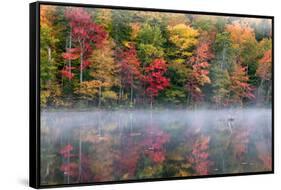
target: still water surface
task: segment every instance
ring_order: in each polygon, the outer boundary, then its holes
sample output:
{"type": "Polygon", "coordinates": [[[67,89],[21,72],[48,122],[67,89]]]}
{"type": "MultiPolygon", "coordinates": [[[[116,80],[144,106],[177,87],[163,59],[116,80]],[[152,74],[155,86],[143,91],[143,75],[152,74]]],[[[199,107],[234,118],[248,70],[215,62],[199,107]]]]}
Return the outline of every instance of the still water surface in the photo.
{"type": "Polygon", "coordinates": [[[69,184],[85,182],[92,182],[171,177],[190,176],[267,171],[271,171],[271,144],[272,140],[271,123],[271,109],[246,109],[240,110],[232,109],[230,110],[200,110],[196,111],[174,110],[150,111],[151,110],[97,111],[41,111],[41,185],[56,184],[69,184]]]}

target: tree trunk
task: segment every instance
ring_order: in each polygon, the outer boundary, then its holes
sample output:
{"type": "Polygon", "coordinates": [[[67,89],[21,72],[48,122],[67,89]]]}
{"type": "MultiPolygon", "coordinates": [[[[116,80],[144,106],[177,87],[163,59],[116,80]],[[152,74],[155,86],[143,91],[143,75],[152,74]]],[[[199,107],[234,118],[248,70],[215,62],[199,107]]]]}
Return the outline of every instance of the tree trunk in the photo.
{"type": "Polygon", "coordinates": [[[80,56],[80,83],[84,82],[83,81],[83,54],[81,51],[80,56]]]}
{"type": "Polygon", "coordinates": [[[190,100],[191,98],[190,93],[188,93],[187,98],[187,108],[190,104],[190,100]]]}
{"type": "Polygon", "coordinates": [[[51,49],[48,45],[47,49],[48,55],[48,63],[51,64],[51,58],[52,60],[51,53],[51,49]]]}
{"type": "Polygon", "coordinates": [[[225,63],[224,64],[225,60],[225,48],[223,48],[222,57],[221,69],[223,69],[223,67],[225,63]]]}
{"type": "MultiPolygon", "coordinates": [[[[72,48],[72,38],[71,34],[72,32],[72,28],[70,29],[69,42],[69,48],[68,46],[69,49],[72,48]]],[[[69,58],[68,63],[69,68],[70,76],[72,72],[71,67],[71,61],[69,58]]],[[[69,77],[69,82],[71,80],[69,77]]]]}
{"type": "Polygon", "coordinates": [[[133,104],[133,90],[132,83],[130,89],[131,87],[130,91],[131,89],[130,96],[130,102],[132,106],[133,104]]]}
{"type": "Polygon", "coordinates": [[[101,86],[99,86],[99,94],[98,107],[102,106],[101,105],[101,86]]]}
{"type": "Polygon", "coordinates": [[[122,96],[122,86],[120,86],[119,91],[119,104],[121,104],[122,96]]]}
{"type": "Polygon", "coordinates": [[[79,41],[80,47],[80,52],[81,50],[80,55],[80,83],[84,82],[83,81],[83,58],[84,60],[83,55],[84,42],[83,41],[79,41]]]}

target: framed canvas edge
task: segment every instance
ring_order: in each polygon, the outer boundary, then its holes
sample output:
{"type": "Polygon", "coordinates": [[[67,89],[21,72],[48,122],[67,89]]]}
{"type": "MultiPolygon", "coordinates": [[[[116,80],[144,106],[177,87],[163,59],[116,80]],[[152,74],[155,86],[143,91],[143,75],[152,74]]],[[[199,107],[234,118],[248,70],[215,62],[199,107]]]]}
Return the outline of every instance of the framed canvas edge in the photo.
{"type": "Polygon", "coordinates": [[[30,62],[29,71],[29,127],[29,183],[30,187],[36,188],[40,187],[40,130],[40,82],[39,78],[40,74],[40,69],[39,65],[40,59],[40,37],[39,39],[40,34],[39,17],[40,19],[39,10],[40,6],[38,2],[34,2],[29,4],[29,13],[30,11],[29,18],[29,46],[30,50],[29,55],[30,62]]]}
{"type": "Polygon", "coordinates": [[[275,137],[274,128],[274,91],[275,87],[274,78],[274,16],[230,13],[225,13],[201,11],[178,10],[172,9],[145,8],[141,7],[114,6],[112,5],[101,5],[78,3],[57,2],[37,1],[29,4],[29,62],[30,60],[29,69],[30,73],[29,74],[29,186],[38,189],[61,187],[75,187],[79,186],[104,185],[130,183],[136,183],[151,182],[164,181],[177,180],[196,179],[209,178],[226,177],[243,176],[267,174],[274,174],[275,169],[274,166],[275,158],[274,149],[274,141],[275,137]],[[232,173],[209,175],[179,177],[159,178],[151,178],[132,180],[109,181],[85,183],[62,184],[50,185],[41,185],[40,182],[40,116],[41,112],[40,101],[40,5],[69,6],[74,7],[103,8],[121,10],[144,11],[175,13],[192,14],[218,16],[243,17],[250,18],[271,19],[272,33],[272,109],[272,129],[272,164],[271,171],[248,172],[240,173],[232,173]]]}

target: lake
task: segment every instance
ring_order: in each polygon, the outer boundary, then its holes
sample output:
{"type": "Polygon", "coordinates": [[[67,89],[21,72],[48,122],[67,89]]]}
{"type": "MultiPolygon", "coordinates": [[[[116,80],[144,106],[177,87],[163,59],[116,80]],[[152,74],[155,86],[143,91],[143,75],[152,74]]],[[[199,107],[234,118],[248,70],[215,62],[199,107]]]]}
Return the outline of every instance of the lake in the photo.
{"type": "Polygon", "coordinates": [[[129,110],[107,111],[103,110],[87,111],[52,111],[42,110],[41,115],[41,185],[82,183],[142,179],[176,177],[199,176],[222,174],[272,171],[272,161],[272,130],[272,113],[270,109],[227,109],[223,110],[144,110],[129,110]]]}

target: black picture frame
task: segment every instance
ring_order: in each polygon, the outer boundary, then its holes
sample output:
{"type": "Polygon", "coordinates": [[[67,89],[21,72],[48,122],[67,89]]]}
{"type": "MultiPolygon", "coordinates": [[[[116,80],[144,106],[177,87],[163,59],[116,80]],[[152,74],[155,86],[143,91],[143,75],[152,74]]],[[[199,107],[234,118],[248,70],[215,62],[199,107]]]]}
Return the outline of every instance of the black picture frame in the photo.
{"type": "Polygon", "coordinates": [[[29,167],[29,183],[30,187],[37,188],[69,187],[76,186],[96,185],[128,183],[137,182],[147,182],[169,180],[178,180],[202,178],[224,177],[231,176],[243,176],[247,175],[270,174],[274,174],[274,16],[253,15],[245,14],[222,13],[212,12],[193,11],[150,8],[131,7],[104,5],[81,4],[75,3],[63,3],[57,2],[37,1],[28,5],[30,6],[29,13],[30,16],[29,23],[30,64],[29,66],[30,70],[29,78],[30,76],[29,86],[30,90],[29,95],[29,167]],[[111,181],[87,183],[68,184],[48,185],[41,185],[40,182],[40,108],[40,37],[40,5],[70,6],[73,7],[101,8],[105,8],[127,10],[152,11],[160,12],[177,13],[198,14],[203,15],[226,16],[237,17],[258,18],[271,19],[272,23],[272,94],[272,171],[237,173],[201,176],[177,177],[133,180],[111,181]]]}

